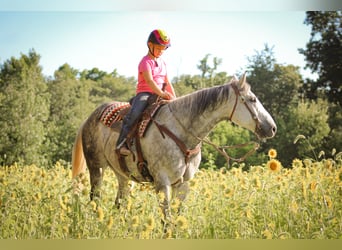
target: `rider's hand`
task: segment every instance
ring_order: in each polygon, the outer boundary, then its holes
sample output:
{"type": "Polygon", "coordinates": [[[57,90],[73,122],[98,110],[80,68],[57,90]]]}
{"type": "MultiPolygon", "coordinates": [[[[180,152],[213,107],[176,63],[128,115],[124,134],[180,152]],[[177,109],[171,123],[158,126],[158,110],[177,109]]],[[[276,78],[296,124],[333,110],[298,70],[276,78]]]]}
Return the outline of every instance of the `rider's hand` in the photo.
{"type": "Polygon", "coordinates": [[[167,92],[163,92],[163,95],[161,97],[166,100],[171,100],[172,99],[171,95],[167,92]]]}

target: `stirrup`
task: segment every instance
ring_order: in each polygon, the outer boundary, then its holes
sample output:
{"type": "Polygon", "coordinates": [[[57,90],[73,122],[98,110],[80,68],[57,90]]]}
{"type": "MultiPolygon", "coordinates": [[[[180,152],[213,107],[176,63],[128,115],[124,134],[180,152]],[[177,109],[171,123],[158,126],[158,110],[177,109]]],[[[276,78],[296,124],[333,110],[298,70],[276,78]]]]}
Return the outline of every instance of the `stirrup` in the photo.
{"type": "Polygon", "coordinates": [[[131,154],[131,151],[125,146],[123,146],[118,149],[120,154],[120,155],[127,156],[131,154]]]}

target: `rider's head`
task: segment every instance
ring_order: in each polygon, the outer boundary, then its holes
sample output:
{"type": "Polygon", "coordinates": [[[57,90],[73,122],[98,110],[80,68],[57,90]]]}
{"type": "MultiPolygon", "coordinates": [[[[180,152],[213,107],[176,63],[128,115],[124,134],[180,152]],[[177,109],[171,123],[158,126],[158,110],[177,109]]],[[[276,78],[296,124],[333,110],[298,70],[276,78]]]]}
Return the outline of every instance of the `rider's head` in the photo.
{"type": "Polygon", "coordinates": [[[148,38],[147,44],[149,49],[149,51],[152,55],[153,56],[157,58],[169,47],[171,46],[170,39],[166,32],[162,30],[158,29],[156,29],[151,32],[148,38]]]}

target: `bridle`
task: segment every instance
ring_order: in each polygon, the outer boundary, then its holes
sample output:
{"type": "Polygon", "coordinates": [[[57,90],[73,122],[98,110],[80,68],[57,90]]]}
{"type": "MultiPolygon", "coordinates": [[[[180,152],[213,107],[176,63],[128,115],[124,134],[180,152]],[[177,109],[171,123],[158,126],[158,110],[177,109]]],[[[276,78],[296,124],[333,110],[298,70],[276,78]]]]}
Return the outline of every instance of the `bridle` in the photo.
{"type": "Polygon", "coordinates": [[[232,118],[235,112],[237,105],[239,97],[241,97],[241,100],[242,102],[246,107],[250,114],[252,118],[255,122],[255,129],[254,133],[258,128],[260,131],[261,126],[260,125],[260,121],[257,116],[251,109],[248,105],[245,99],[241,94],[237,86],[235,86],[237,85],[232,83],[231,86],[233,89],[235,93],[236,98],[235,101],[232,111],[228,119],[230,121],[232,121],[232,118]]]}

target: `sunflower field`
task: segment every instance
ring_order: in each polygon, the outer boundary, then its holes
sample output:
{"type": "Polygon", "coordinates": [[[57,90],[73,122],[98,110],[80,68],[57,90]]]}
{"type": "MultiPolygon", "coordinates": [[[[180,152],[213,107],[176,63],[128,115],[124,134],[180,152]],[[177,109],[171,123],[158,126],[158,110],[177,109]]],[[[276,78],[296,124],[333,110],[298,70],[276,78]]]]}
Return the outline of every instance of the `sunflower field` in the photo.
{"type": "Polygon", "coordinates": [[[144,184],[132,184],[131,195],[122,208],[117,209],[114,205],[117,188],[117,181],[112,171],[107,169],[102,187],[102,198],[94,201],[89,201],[89,176],[87,172],[72,181],[70,165],[58,162],[49,169],[35,165],[21,166],[16,164],[0,167],[0,239],[7,239],[188,239],[342,239],[342,166],[341,153],[335,154],[334,158],[315,161],[311,159],[294,159],[291,166],[285,168],[276,158],[278,154],[272,148],[269,152],[269,160],[262,165],[249,167],[247,172],[242,164],[236,164],[230,169],[201,169],[190,182],[191,190],[187,199],[181,206],[179,200],[172,200],[171,207],[173,214],[172,222],[165,229],[161,221],[162,215],[158,205],[158,198],[152,186],[144,184]],[[75,193],[74,185],[84,187],[75,193]]]}

